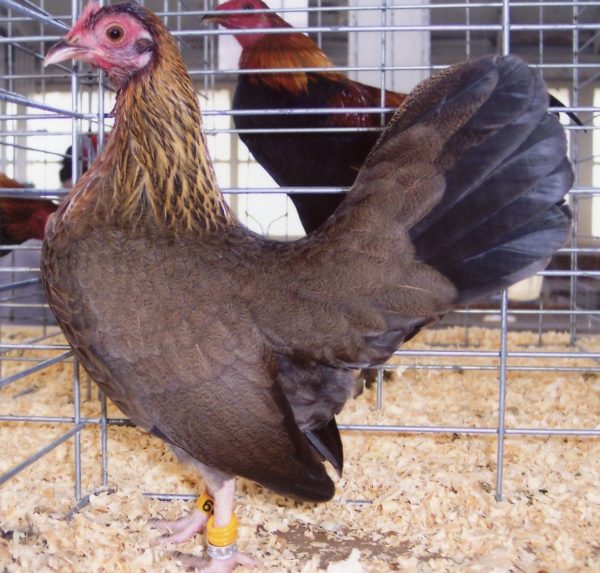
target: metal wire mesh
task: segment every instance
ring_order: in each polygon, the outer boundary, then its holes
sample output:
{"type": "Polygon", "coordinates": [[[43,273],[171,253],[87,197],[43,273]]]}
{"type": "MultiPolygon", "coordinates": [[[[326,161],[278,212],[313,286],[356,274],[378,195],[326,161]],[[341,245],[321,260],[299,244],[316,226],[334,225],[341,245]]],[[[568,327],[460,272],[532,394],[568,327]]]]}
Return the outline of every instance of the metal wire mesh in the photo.
{"type": "MultiPolygon", "coordinates": [[[[593,428],[506,427],[506,385],[511,371],[524,370],[568,373],[600,372],[600,349],[581,337],[596,334],[599,328],[600,226],[600,99],[600,2],[591,1],[387,2],[353,0],[346,4],[312,0],[307,3],[287,2],[279,12],[286,20],[303,22],[296,29],[311,35],[336,64],[334,69],[383,88],[405,90],[436,70],[463,59],[489,53],[516,53],[541,70],[548,84],[565,104],[565,111],[577,112],[585,126],[566,125],[577,179],[569,200],[574,213],[573,238],[543,274],[543,290],[529,300],[514,302],[506,292],[447,316],[438,328],[454,325],[464,328],[464,348],[398,350],[396,364],[404,369],[477,370],[499,380],[497,406],[482,427],[345,425],[341,429],[390,433],[455,433],[495,435],[498,441],[497,498],[501,498],[504,442],[505,437],[563,435],[600,437],[600,430],[593,428]],[[539,334],[537,351],[508,347],[508,330],[532,330],[539,334]],[[474,326],[498,328],[501,335],[498,349],[479,349],[471,334],[474,326]],[[547,351],[545,333],[556,329],[568,332],[571,344],[562,351],[547,351]],[[572,366],[572,359],[587,359],[592,365],[572,366]]],[[[100,74],[88,69],[65,66],[44,69],[41,62],[48,47],[65,33],[82,9],[79,1],[0,0],[0,170],[29,187],[0,189],[0,200],[25,196],[58,200],[92,160],[110,129],[113,93],[100,74]],[[67,147],[71,146],[72,174],[61,182],[59,177],[67,147]]],[[[101,396],[100,416],[84,417],[81,412],[79,368],[68,346],[52,339],[58,330],[46,307],[39,283],[39,241],[4,245],[0,268],[0,307],[2,324],[34,325],[37,334],[17,345],[0,329],[0,396],[16,381],[64,360],[73,364],[73,416],[11,415],[9,399],[0,400],[0,423],[58,424],[64,433],[0,476],[0,485],[66,441],[75,439],[75,500],[82,504],[92,489],[109,484],[107,434],[128,421],[106,418],[106,403],[101,396]],[[97,483],[81,484],[80,433],[93,425],[101,427],[102,466],[97,483]],[[13,351],[37,351],[35,359],[14,358],[13,351]],[[6,364],[18,362],[19,370],[6,375],[6,364]]],[[[234,44],[232,32],[201,27],[198,20],[214,5],[177,0],[149,0],[143,3],[161,15],[176,37],[198,88],[218,176],[233,208],[250,227],[280,237],[294,237],[299,231],[293,210],[283,192],[307,192],[301,189],[279,189],[258,171],[255,163],[244,150],[232,121],[230,103],[238,72],[233,56],[225,54],[234,44]],[[265,209],[264,198],[280,200],[280,213],[265,209]]],[[[377,408],[385,408],[382,369],[377,369],[377,408]]],[[[342,189],[322,188],[317,191],[334,194],[342,189]]],[[[310,110],[283,110],[287,113],[305,113],[310,110]]],[[[252,114],[275,112],[266,108],[252,114]]],[[[267,33],[286,33],[275,28],[267,33]]],[[[328,107],[322,113],[336,113],[328,107]]]]}

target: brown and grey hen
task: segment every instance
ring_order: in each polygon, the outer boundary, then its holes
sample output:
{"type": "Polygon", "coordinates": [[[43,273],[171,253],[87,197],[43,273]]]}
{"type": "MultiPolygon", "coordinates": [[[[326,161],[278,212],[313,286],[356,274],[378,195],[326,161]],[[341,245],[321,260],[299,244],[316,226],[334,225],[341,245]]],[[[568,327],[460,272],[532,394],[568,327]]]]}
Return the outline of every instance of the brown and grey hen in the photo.
{"type": "Polygon", "coordinates": [[[244,476],[278,492],[306,500],[325,501],[335,490],[321,459],[328,459],[342,471],[342,448],[334,418],[346,402],[353,384],[351,369],[380,364],[403,342],[456,305],[506,286],[541,269],[567,238],[571,215],[561,201],[573,182],[563,129],[547,111],[548,96],[541,77],[516,57],[489,57],[455,66],[420,85],[405,101],[370,154],[353,187],[333,216],[317,231],[297,242],[278,243],[249,232],[232,215],[217,185],[203,135],[197,96],[173,39],[155,14],[132,3],[101,8],[92,2],[68,35],[46,55],[46,65],[74,58],[102,68],[118,87],[115,125],[105,150],[64,200],[48,225],[43,257],[43,275],[51,307],[81,362],[106,393],[135,423],[165,440],[181,457],[192,461],[205,477],[209,489],[191,515],[177,523],[171,540],[180,540],[206,527],[210,560],[205,571],[226,572],[249,560],[236,550],[233,508],[234,476],[244,476]]]}

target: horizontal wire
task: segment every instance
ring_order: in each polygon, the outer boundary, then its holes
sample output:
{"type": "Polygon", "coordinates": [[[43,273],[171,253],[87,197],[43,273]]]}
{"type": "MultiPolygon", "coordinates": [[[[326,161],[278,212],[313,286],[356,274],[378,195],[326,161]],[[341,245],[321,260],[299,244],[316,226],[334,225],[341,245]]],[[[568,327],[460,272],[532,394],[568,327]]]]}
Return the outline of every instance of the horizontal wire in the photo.
{"type": "Polygon", "coordinates": [[[70,350],[59,356],[44,360],[35,366],[26,369],[10,376],[0,379],[0,389],[1,389],[17,381],[43,369],[63,361],[69,358],[73,355],[73,351],[70,350]]]}
{"type": "MultiPolygon", "coordinates": [[[[59,29],[62,31],[67,31],[71,28],[63,23],[58,21],[57,18],[47,13],[42,12],[41,8],[33,9],[28,7],[14,0],[0,0],[0,6],[3,6],[8,9],[13,10],[19,13],[26,15],[29,19],[33,19],[42,24],[54,27],[59,29]]],[[[64,19],[68,19],[70,17],[64,17],[64,19]]]]}
{"type": "MultiPolygon", "coordinates": [[[[332,34],[349,33],[361,33],[420,32],[501,32],[503,28],[501,24],[441,24],[417,25],[412,24],[408,25],[351,26],[306,26],[290,28],[261,28],[261,34],[270,35],[282,35],[294,33],[332,34]]],[[[537,31],[582,31],[589,30],[594,31],[600,29],[600,24],[589,24],[585,23],[577,24],[510,24],[510,32],[537,31]]],[[[201,30],[171,30],[171,35],[176,38],[204,37],[233,35],[238,36],[256,34],[254,29],[203,29],[201,30]]],[[[55,42],[63,37],[56,35],[24,35],[13,37],[0,36],[0,44],[55,42]]]]}
{"type": "MultiPolygon", "coordinates": [[[[495,2],[458,2],[438,3],[390,4],[385,7],[386,11],[440,10],[447,9],[474,9],[478,8],[487,9],[499,9],[505,5],[501,2],[495,2]]],[[[295,14],[300,13],[350,13],[370,11],[380,12],[382,8],[381,3],[372,5],[350,6],[284,7],[273,9],[254,9],[253,13],[295,14]]],[[[55,25],[63,29],[69,28],[59,20],[71,20],[71,15],[63,15],[47,16],[42,13],[24,7],[13,0],[0,0],[0,5],[10,6],[13,10],[30,15],[26,17],[0,17],[0,22],[29,21],[33,18],[43,24],[55,25]]],[[[523,8],[537,8],[548,7],[553,9],[562,7],[567,8],[579,7],[583,8],[597,7],[597,1],[575,0],[571,1],[539,1],[512,2],[511,7],[516,9],[523,8]]],[[[173,11],[167,10],[165,11],[157,11],[156,15],[162,18],[167,17],[183,17],[239,14],[243,14],[245,10],[187,10],[173,11]]]]}
{"type": "MultiPolygon", "coordinates": [[[[497,428],[481,428],[441,426],[377,425],[355,424],[338,424],[339,430],[370,432],[401,433],[442,433],[465,434],[480,434],[495,435],[499,432],[497,428]]],[[[505,428],[506,435],[552,436],[581,436],[596,437],[600,436],[600,429],[573,429],[527,428],[505,428]]]]}
{"type": "MultiPolygon", "coordinates": [[[[349,424],[339,423],[338,428],[342,431],[377,432],[386,433],[447,433],[469,435],[496,435],[499,429],[493,427],[439,426],[365,424],[349,424]]],[[[596,437],[600,436],[600,429],[594,428],[582,428],[578,429],[568,428],[531,428],[511,427],[505,429],[506,435],[551,436],[596,437]]],[[[6,416],[0,415],[0,421],[7,422],[37,422],[45,424],[50,423],[73,423],[75,418],[63,417],[48,417],[6,416]]],[[[65,434],[66,439],[87,426],[101,424],[101,418],[82,418],[80,424],[65,434]]],[[[111,425],[136,427],[129,419],[112,418],[107,420],[111,425]]],[[[1,476],[0,483],[4,483],[1,476]]]]}
{"type": "Polygon", "coordinates": [[[0,476],[0,485],[1,485],[25,469],[73,436],[85,428],[85,423],[79,423],[64,434],[51,442],[48,445],[41,449],[33,455],[29,457],[23,462],[7,472],[1,475],[0,476]]]}

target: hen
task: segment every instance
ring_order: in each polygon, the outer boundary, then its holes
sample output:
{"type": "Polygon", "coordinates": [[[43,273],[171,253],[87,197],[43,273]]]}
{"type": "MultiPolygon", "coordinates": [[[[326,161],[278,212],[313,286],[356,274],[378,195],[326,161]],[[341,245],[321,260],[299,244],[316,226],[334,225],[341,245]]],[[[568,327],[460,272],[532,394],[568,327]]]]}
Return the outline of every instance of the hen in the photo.
{"type": "MultiPolygon", "coordinates": [[[[262,0],[231,0],[216,7],[217,11],[242,11],[237,14],[224,13],[203,17],[207,21],[214,21],[231,30],[256,30],[235,36],[242,48],[239,70],[265,70],[240,74],[232,105],[234,110],[268,110],[328,108],[357,108],[398,107],[407,95],[386,90],[383,103],[380,89],[350,80],[339,72],[326,71],[335,65],[308,36],[300,33],[267,34],[260,31],[265,28],[293,28],[274,12],[259,12],[270,9],[262,0]],[[323,71],[291,72],[270,72],[294,68],[323,68],[323,71]]],[[[284,132],[276,130],[355,128],[377,128],[382,126],[381,112],[364,113],[350,112],[341,114],[331,112],[318,114],[302,114],[234,115],[234,123],[238,130],[269,130],[268,133],[240,133],[240,137],[255,158],[281,187],[350,187],[369,152],[381,133],[373,131],[331,132],[284,132]]],[[[302,193],[289,194],[305,231],[312,232],[329,217],[343,199],[343,193],[302,193]]],[[[561,102],[550,95],[550,105],[564,107],[561,102]]],[[[582,125],[576,114],[569,113],[574,122],[582,125]]],[[[385,124],[391,119],[392,113],[385,113],[385,124]]]]}
{"type": "Polygon", "coordinates": [[[539,270],[568,237],[571,216],[562,199],[573,183],[563,128],[547,111],[547,91],[538,74],[515,57],[488,57],[451,68],[418,86],[403,104],[371,152],[346,199],[319,230],[296,242],[279,243],[252,233],[235,219],[219,190],[206,148],[197,96],[174,40],[158,18],[145,8],[130,3],[103,7],[90,3],[67,36],[47,53],[46,65],[74,58],[102,68],[117,87],[114,130],[103,152],[73,188],[49,221],[43,253],[43,278],[51,308],[83,366],[133,422],[163,439],[182,459],[190,461],[203,475],[208,488],[191,514],[168,526],[176,532],[168,539],[178,541],[206,528],[209,558],[204,571],[229,572],[239,563],[250,563],[235,547],[237,522],[233,513],[235,476],[243,476],[283,494],[306,500],[326,501],[335,491],[321,459],[325,458],[342,471],[342,447],[334,416],[341,410],[354,384],[350,369],[381,363],[403,342],[457,304],[499,289],[539,270]]]}
{"type": "MultiPolygon", "coordinates": [[[[51,201],[43,199],[7,197],[0,197],[0,243],[1,247],[18,245],[30,239],[43,239],[45,226],[49,215],[56,210],[57,205],[51,201]]],[[[23,189],[24,185],[0,173],[0,188],[23,189]]],[[[11,249],[1,248],[0,257],[10,253],[11,249]]]]}

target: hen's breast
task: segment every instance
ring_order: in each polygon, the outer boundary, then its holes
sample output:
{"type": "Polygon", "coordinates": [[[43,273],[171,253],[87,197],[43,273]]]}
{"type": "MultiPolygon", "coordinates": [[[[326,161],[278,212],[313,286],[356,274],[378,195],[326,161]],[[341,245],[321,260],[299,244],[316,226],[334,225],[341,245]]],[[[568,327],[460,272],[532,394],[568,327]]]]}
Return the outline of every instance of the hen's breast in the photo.
{"type": "Polygon", "coordinates": [[[138,424],[149,429],[154,424],[152,412],[155,399],[171,381],[187,385],[194,384],[229,360],[244,331],[250,332],[249,318],[242,303],[237,301],[231,274],[233,268],[243,268],[233,255],[223,256],[223,245],[184,238],[163,238],[155,236],[132,236],[123,231],[101,228],[88,232],[85,237],[70,243],[58,234],[45,244],[43,274],[50,305],[70,342],[85,367],[117,405],[138,424]],[[235,313],[236,329],[224,328],[223,321],[228,309],[235,313]]]}

